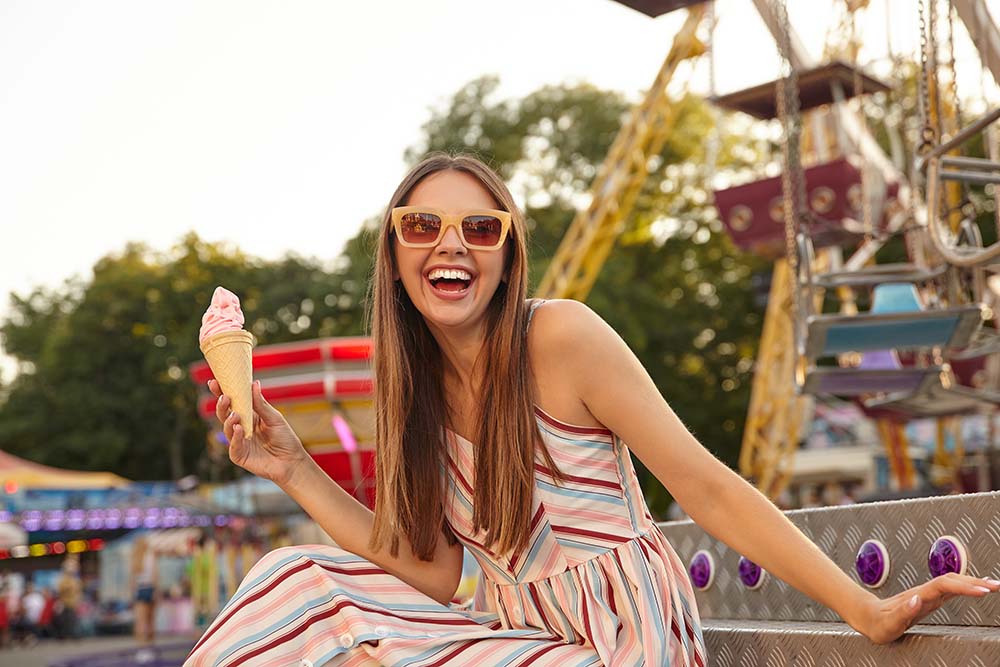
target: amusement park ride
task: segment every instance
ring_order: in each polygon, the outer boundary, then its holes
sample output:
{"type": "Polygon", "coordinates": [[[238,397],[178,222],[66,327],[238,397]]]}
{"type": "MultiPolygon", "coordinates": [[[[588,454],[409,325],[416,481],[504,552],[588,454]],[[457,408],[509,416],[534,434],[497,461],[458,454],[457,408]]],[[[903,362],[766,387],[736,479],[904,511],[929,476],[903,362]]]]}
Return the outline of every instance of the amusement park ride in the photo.
{"type": "MultiPolygon", "coordinates": [[[[891,89],[858,67],[854,16],[869,0],[845,0],[846,29],[851,30],[847,58],[816,65],[797,39],[782,2],[752,1],[776,42],[788,75],[777,80],[712,99],[717,106],[763,119],[777,119],[783,127],[783,174],[715,192],[715,205],[735,246],[775,261],[740,460],[741,472],[772,498],[787,486],[796,449],[812,416],[813,396],[851,397],[878,423],[896,486],[905,490],[917,485],[903,427],[909,419],[992,412],[1000,402],[996,330],[987,275],[1000,268],[998,247],[983,249],[969,188],[1000,183],[1000,162],[957,155],[960,148],[1000,117],[997,110],[961,129],[952,55],[945,85],[939,85],[937,8],[933,1],[920,11],[923,51],[921,81],[922,143],[916,147],[921,175],[926,174],[925,199],[918,198],[901,166],[886,156],[872,135],[860,104],[865,97],[891,89]],[[903,237],[910,255],[908,263],[875,264],[875,253],[894,237],[903,237]]],[[[688,14],[651,89],[622,128],[591,189],[592,203],[573,220],[538,290],[539,296],[584,299],[628,216],[649,158],[657,153],[670,126],[671,103],[664,89],[680,60],[712,52],[696,35],[713,32],[715,18],[709,2],[618,0],[652,17],[686,7],[688,14]]],[[[983,2],[953,2],[988,67],[1000,69],[1000,39],[983,2]]],[[[945,452],[942,428],[936,462],[949,464],[938,475],[955,476],[958,457],[945,452]]],[[[949,4],[947,49],[953,54],[953,28],[949,4]]]]}

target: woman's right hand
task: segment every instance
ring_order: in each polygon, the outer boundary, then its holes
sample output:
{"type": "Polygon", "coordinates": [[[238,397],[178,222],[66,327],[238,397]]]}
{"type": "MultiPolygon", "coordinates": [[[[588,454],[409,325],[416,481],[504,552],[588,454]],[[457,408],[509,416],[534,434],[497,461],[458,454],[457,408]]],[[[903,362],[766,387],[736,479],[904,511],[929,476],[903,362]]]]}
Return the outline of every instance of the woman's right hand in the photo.
{"type": "Polygon", "coordinates": [[[281,413],[263,398],[259,381],[253,382],[252,391],[254,430],[252,438],[245,438],[245,431],[239,415],[231,411],[231,402],[228,396],[221,393],[221,388],[217,380],[213,379],[208,382],[208,387],[212,394],[218,397],[216,413],[223,426],[223,431],[229,443],[229,455],[233,463],[260,477],[270,480],[283,488],[289,483],[295,470],[310,458],[299,439],[281,413]]]}

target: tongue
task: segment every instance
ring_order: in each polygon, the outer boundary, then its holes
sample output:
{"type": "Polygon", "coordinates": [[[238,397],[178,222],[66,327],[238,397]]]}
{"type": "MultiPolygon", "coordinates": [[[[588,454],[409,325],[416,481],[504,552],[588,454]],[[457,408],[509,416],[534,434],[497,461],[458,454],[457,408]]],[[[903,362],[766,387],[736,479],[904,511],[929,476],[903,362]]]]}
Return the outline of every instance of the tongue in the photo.
{"type": "Polygon", "coordinates": [[[455,292],[460,291],[466,287],[466,282],[461,280],[454,279],[441,279],[435,283],[435,287],[444,291],[450,291],[455,292]]]}

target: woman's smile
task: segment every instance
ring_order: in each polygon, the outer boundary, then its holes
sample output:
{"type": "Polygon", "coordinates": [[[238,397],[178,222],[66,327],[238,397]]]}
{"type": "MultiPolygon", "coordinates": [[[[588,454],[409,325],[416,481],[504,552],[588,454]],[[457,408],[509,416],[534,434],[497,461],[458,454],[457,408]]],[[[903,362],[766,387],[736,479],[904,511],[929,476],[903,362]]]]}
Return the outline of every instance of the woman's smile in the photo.
{"type": "MultiPolygon", "coordinates": [[[[447,227],[433,247],[413,248],[394,242],[394,250],[399,278],[415,306],[429,323],[446,326],[468,325],[481,320],[504,276],[507,253],[505,248],[494,250],[469,249],[456,227],[447,227]]],[[[449,213],[478,209],[495,209],[499,206],[489,191],[474,177],[464,172],[447,170],[431,174],[413,188],[407,201],[408,206],[428,206],[449,213]]]]}

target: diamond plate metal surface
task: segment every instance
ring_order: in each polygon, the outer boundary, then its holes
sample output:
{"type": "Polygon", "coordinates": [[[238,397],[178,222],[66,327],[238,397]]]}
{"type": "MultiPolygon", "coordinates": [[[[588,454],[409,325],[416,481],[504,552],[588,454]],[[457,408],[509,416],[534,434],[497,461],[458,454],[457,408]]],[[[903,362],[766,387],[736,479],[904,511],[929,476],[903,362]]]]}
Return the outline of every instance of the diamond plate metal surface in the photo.
{"type": "MultiPolygon", "coordinates": [[[[790,511],[785,515],[857,582],[854,561],[858,548],[866,539],[877,538],[888,548],[891,561],[889,577],[884,585],[873,592],[880,597],[888,597],[929,579],[927,557],[931,544],[940,535],[949,534],[961,538],[968,551],[970,575],[1000,579],[1000,492],[993,492],[790,511]]],[[[731,619],[830,622],[841,620],[833,611],[816,603],[772,575],[759,590],[751,591],[744,588],[737,574],[738,554],[708,535],[691,521],[662,523],[658,525],[686,566],[699,548],[709,551],[715,559],[717,570],[713,584],[707,591],[695,591],[702,619],[731,619]]],[[[1000,626],[1000,594],[978,599],[954,598],[923,620],[924,624],[968,626],[1000,626]]],[[[1000,667],[1000,659],[988,665],[1000,667]]]]}
{"type": "Polygon", "coordinates": [[[996,629],[922,625],[912,628],[899,641],[886,645],[876,645],[844,624],[830,623],[713,620],[704,623],[704,634],[711,667],[995,667],[1000,666],[1000,633],[996,629]]]}

